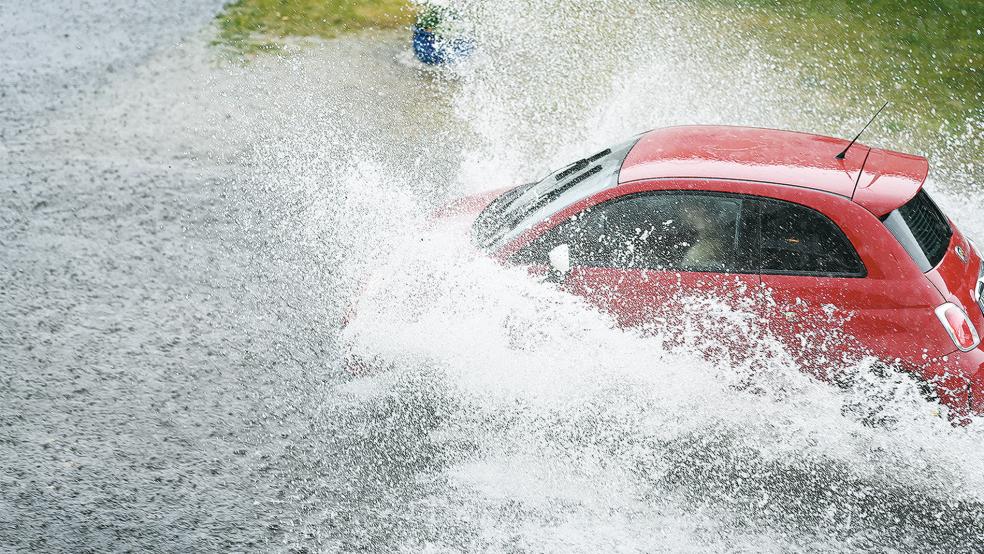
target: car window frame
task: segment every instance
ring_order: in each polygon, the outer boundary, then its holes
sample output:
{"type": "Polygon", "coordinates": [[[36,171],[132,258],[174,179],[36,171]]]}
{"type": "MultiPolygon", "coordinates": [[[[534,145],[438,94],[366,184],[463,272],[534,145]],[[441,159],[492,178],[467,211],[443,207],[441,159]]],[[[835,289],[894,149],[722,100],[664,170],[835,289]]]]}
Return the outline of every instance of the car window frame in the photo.
{"type": "Polygon", "coordinates": [[[618,202],[644,196],[664,195],[718,197],[730,198],[742,201],[741,213],[739,214],[738,231],[747,233],[751,240],[747,262],[748,269],[719,271],[705,270],[695,270],[675,268],[649,268],[643,267],[633,268],[578,264],[572,263],[572,268],[581,268],[620,271],[641,271],[672,274],[691,273],[731,275],[759,275],[761,263],[761,240],[757,199],[762,198],[750,194],[686,189],[658,189],[635,192],[614,197],[594,205],[588,206],[543,232],[510,256],[511,260],[521,256],[526,250],[547,236],[556,233],[563,227],[574,223],[574,218],[582,217],[586,211],[600,208],[618,202]]]}
{"type": "Polygon", "coordinates": [[[923,274],[927,273],[938,267],[942,263],[950,249],[955,234],[955,228],[952,222],[941,209],[926,189],[921,187],[915,195],[901,206],[879,218],[881,222],[889,231],[892,236],[899,242],[923,274]],[[918,199],[923,198],[934,211],[932,215],[939,218],[945,225],[948,231],[948,238],[939,252],[934,252],[939,259],[934,263],[913,233],[909,223],[901,213],[902,209],[918,199]]]}
{"type": "Polygon", "coordinates": [[[857,248],[837,222],[818,209],[793,201],[758,195],[753,203],[756,215],[757,241],[757,254],[759,270],[759,274],[763,276],[801,276],[806,277],[829,278],[864,279],[868,277],[869,272],[863,258],[857,248]],[[834,228],[841,238],[849,247],[862,271],[853,273],[793,270],[768,270],[764,267],[763,242],[763,206],[767,203],[787,204],[813,212],[825,220],[834,228]]]}

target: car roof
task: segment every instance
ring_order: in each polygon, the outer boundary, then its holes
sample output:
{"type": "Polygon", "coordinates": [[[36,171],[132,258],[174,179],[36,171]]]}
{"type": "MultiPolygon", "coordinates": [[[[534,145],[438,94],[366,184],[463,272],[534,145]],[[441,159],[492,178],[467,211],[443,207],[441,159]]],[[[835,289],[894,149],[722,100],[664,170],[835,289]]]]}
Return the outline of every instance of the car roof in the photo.
{"type": "Polygon", "coordinates": [[[928,172],[928,163],[925,158],[879,149],[856,143],[848,151],[843,161],[835,156],[849,144],[847,140],[799,132],[736,126],[680,126],[653,130],[643,135],[626,157],[619,174],[619,183],[650,179],[683,178],[739,180],[800,187],[850,198],[877,216],[885,215],[914,197],[922,186],[928,172]]]}

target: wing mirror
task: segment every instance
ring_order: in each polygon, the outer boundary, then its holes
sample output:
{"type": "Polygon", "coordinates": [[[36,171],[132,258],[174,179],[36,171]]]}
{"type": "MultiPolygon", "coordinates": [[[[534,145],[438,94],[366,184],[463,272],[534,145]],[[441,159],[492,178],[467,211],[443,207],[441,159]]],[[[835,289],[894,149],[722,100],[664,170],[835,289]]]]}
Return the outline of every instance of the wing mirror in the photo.
{"type": "Polygon", "coordinates": [[[558,280],[562,280],[570,271],[571,267],[570,254],[570,248],[568,244],[560,244],[552,249],[548,254],[552,277],[558,280]]]}

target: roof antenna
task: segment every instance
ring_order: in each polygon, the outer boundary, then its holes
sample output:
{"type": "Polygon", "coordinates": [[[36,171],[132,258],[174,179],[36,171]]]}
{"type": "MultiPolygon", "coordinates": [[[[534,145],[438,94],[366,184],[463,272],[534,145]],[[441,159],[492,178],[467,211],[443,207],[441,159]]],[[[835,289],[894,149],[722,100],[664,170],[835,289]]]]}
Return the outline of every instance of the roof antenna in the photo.
{"type": "Polygon", "coordinates": [[[847,151],[854,145],[857,140],[874,120],[888,104],[887,100],[884,105],[879,109],[864,127],[854,138],[847,146],[845,149],[835,156],[835,158],[841,160],[845,159],[847,151]]]}

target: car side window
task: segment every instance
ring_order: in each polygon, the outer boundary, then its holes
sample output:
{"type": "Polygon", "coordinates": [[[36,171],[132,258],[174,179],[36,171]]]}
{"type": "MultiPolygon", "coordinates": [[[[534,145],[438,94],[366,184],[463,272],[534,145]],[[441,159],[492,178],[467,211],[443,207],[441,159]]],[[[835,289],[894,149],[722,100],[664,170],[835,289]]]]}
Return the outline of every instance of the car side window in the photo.
{"type": "Polygon", "coordinates": [[[573,266],[682,271],[727,272],[755,271],[751,261],[751,234],[747,230],[745,211],[747,201],[740,197],[720,194],[700,194],[676,192],[653,192],[619,198],[585,210],[572,219],[552,229],[517,254],[516,260],[521,263],[545,263],[549,250],[563,242],[570,246],[573,266]]]}
{"type": "Polygon", "coordinates": [[[782,201],[762,200],[759,204],[761,223],[761,268],[763,274],[794,274],[828,276],[859,277],[866,275],[865,268],[853,246],[839,227],[824,215],[810,208],[782,201]]]}

